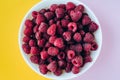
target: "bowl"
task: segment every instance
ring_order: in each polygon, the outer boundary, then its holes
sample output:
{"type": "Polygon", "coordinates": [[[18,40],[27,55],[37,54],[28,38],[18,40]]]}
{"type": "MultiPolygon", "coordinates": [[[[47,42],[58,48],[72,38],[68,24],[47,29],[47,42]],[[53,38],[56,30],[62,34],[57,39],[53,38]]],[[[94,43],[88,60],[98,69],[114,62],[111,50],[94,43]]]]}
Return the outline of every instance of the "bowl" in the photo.
{"type": "Polygon", "coordinates": [[[25,61],[33,71],[34,71],[40,75],[41,75],[47,78],[59,80],[63,80],[73,78],[81,75],[87,71],[96,61],[100,53],[101,48],[102,44],[102,36],[101,27],[99,22],[97,18],[94,13],[90,10],[88,6],[85,5],[85,4],[78,0],[44,0],[40,2],[31,8],[27,13],[23,19],[21,25],[20,24],[19,35],[19,39],[18,37],[19,41],[19,46],[21,53],[21,54],[23,57],[25,61]],[[24,36],[23,32],[25,27],[24,24],[25,20],[29,18],[30,19],[32,18],[31,13],[36,10],[37,11],[43,8],[47,8],[51,6],[49,5],[56,4],[66,4],[68,2],[72,2],[77,5],[80,4],[84,5],[85,9],[85,10],[88,14],[89,16],[92,20],[93,21],[97,23],[99,27],[97,31],[94,33],[96,40],[96,41],[98,44],[98,49],[96,51],[92,51],[91,54],[91,58],[92,56],[93,61],[85,64],[85,65],[78,74],[73,74],[72,72],[68,73],[64,72],[63,73],[61,76],[57,76],[52,73],[49,72],[45,75],[41,74],[39,70],[38,65],[33,64],[30,60],[30,56],[26,55],[22,48],[22,43],[23,45],[22,39],[24,36]]]}

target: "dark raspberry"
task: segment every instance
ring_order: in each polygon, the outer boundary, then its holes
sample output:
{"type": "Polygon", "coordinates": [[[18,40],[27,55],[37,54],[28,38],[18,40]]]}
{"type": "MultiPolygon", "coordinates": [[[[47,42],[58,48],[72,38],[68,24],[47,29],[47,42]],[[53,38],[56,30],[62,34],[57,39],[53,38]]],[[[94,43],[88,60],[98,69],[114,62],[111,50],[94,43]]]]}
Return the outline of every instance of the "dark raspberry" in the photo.
{"type": "Polygon", "coordinates": [[[30,53],[34,54],[38,54],[39,53],[39,49],[36,47],[31,47],[30,53]]]}
{"type": "Polygon", "coordinates": [[[31,62],[37,64],[39,63],[39,59],[37,55],[32,55],[30,58],[31,62]]]}
{"type": "Polygon", "coordinates": [[[58,68],[59,69],[55,69],[57,70],[53,73],[57,76],[60,76],[62,73],[62,69],[58,68]]]}
{"type": "Polygon", "coordinates": [[[55,11],[55,13],[58,19],[59,18],[63,18],[65,13],[65,10],[62,8],[57,8],[55,11]]]}
{"type": "Polygon", "coordinates": [[[86,34],[85,33],[84,30],[80,30],[80,33],[82,37],[86,34]]]}
{"type": "Polygon", "coordinates": [[[58,48],[54,47],[49,47],[48,50],[48,54],[52,56],[56,56],[59,52],[58,48]]]}
{"type": "Polygon", "coordinates": [[[35,38],[39,40],[39,38],[40,40],[42,36],[41,32],[36,32],[35,34],[35,38]]]}
{"type": "Polygon", "coordinates": [[[46,12],[44,15],[47,19],[48,20],[52,19],[54,17],[54,13],[52,12],[46,12]]]}
{"type": "Polygon", "coordinates": [[[35,18],[37,17],[38,12],[37,11],[33,11],[32,13],[32,17],[35,18]]]}
{"type": "Polygon", "coordinates": [[[59,7],[60,8],[66,9],[66,5],[64,4],[60,4],[59,7]]]}
{"type": "Polygon", "coordinates": [[[91,23],[91,18],[90,20],[89,16],[85,15],[84,17],[83,15],[82,21],[82,25],[87,25],[91,23]]]}
{"type": "Polygon", "coordinates": [[[48,28],[47,33],[48,34],[52,36],[55,35],[56,31],[56,24],[53,24],[48,28]]]}
{"type": "Polygon", "coordinates": [[[85,43],[83,46],[85,51],[87,52],[91,50],[91,46],[92,47],[90,43],[85,43]]]}
{"type": "Polygon", "coordinates": [[[45,60],[46,59],[47,59],[49,55],[48,55],[47,51],[41,51],[41,53],[40,51],[41,59],[45,60]]]}
{"type": "Polygon", "coordinates": [[[36,19],[36,23],[39,24],[37,25],[42,24],[40,23],[45,21],[45,17],[41,14],[38,14],[36,19]]]}
{"type": "Polygon", "coordinates": [[[72,64],[77,67],[78,67],[82,66],[83,62],[83,60],[81,56],[76,56],[76,58],[75,56],[73,60],[72,58],[72,64]]]}
{"type": "Polygon", "coordinates": [[[47,10],[46,9],[42,9],[38,12],[41,14],[44,14],[47,10]]]}
{"type": "Polygon", "coordinates": [[[39,42],[37,43],[39,47],[43,47],[45,43],[45,39],[41,39],[37,41],[39,42]]]}
{"type": "Polygon", "coordinates": [[[47,74],[48,71],[47,66],[48,65],[43,64],[41,65],[39,65],[39,69],[42,74],[47,74]]]}
{"type": "Polygon", "coordinates": [[[59,26],[57,26],[57,34],[58,34],[62,35],[64,31],[63,30],[61,25],[59,26]]]}
{"type": "Polygon", "coordinates": [[[54,44],[54,42],[56,38],[56,36],[52,36],[49,38],[49,42],[52,44],[54,44]]]}
{"type": "Polygon", "coordinates": [[[23,44],[22,46],[23,50],[26,54],[30,54],[30,46],[27,44],[23,44]]]}
{"type": "Polygon", "coordinates": [[[83,12],[84,10],[84,6],[80,4],[81,5],[76,6],[75,11],[79,11],[83,12]]]}
{"type": "Polygon", "coordinates": [[[25,24],[26,28],[30,28],[30,30],[33,26],[33,24],[31,20],[27,19],[25,22],[25,24]]]}
{"type": "Polygon", "coordinates": [[[69,20],[62,19],[61,21],[62,27],[67,28],[67,26],[69,22],[69,20]]]}
{"type": "Polygon", "coordinates": [[[23,38],[23,42],[28,43],[30,39],[29,37],[25,36],[23,38]]]}
{"type": "Polygon", "coordinates": [[[74,34],[73,38],[76,42],[80,42],[82,39],[81,34],[80,36],[80,32],[79,34],[78,32],[74,34]]]}
{"type": "Polygon", "coordinates": [[[71,2],[68,2],[66,5],[66,10],[71,10],[75,8],[75,4],[71,2]]]}
{"type": "Polygon", "coordinates": [[[45,22],[41,22],[41,23],[38,29],[40,32],[44,32],[44,34],[47,30],[48,26],[45,22]]]}
{"type": "Polygon", "coordinates": [[[75,22],[79,21],[82,16],[82,13],[79,11],[73,11],[73,9],[70,13],[71,19],[75,22]]]}
{"type": "Polygon", "coordinates": [[[52,20],[49,20],[49,25],[51,25],[55,23],[54,19],[50,19],[52,20]]]}
{"type": "Polygon", "coordinates": [[[68,49],[67,54],[68,59],[73,59],[75,56],[75,52],[73,50],[69,50],[68,49]]]}
{"type": "Polygon", "coordinates": [[[89,29],[90,32],[94,32],[98,29],[98,25],[94,22],[91,22],[89,29]]]}
{"type": "Polygon", "coordinates": [[[47,48],[52,46],[52,44],[48,42],[46,42],[45,47],[47,48]]]}
{"type": "Polygon", "coordinates": [[[53,62],[54,60],[52,56],[50,56],[47,60],[49,63],[53,62]]]}
{"type": "Polygon", "coordinates": [[[82,45],[80,44],[76,44],[75,47],[75,51],[79,53],[82,51],[82,45]]]}
{"type": "Polygon", "coordinates": [[[85,63],[93,61],[92,60],[91,55],[90,57],[89,55],[85,57],[84,60],[85,63]]]}
{"type": "Polygon", "coordinates": [[[38,25],[36,25],[33,29],[34,34],[35,33],[38,32],[38,25]]]}
{"type": "Polygon", "coordinates": [[[58,60],[58,66],[63,69],[66,67],[66,62],[64,60],[60,60],[59,62],[58,60]]]}
{"type": "Polygon", "coordinates": [[[71,32],[68,31],[63,33],[63,37],[66,41],[70,41],[71,39],[71,32]]]}
{"type": "Polygon", "coordinates": [[[57,56],[58,59],[61,60],[65,59],[65,53],[64,52],[60,52],[57,56]]]}
{"type": "Polygon", "coordinates": [[[77,24],[74,22],[70,22],[68,25],[68,30],[73,31],[71,32],[75,32],[77,29],[77,24]]]}
{"type": "Polygon", "coordinates": [[[57,68],[57,63],[54,61],[52,62],[49,64],[48,63],[47,69],[51,71],[51,72],[55,72],[57,68]]]}
{"type": "Polygon", "coordinates": [[[45,64],[47,62],[45,60],[41,59],[40,58],[39,65],[45,64]]]}
{"type": "Polygon", "coordinates": [[[80,68],[79,67],[73,66],[72,68],[72,72],[75,74],[79,73],[80,72],[80,68]]]}
{"type": "Polygon", "coordinates": [[[29,46],[31,46],[31,47],[36,45],[36,44],[35,40],[31,39],[29,42],[29,46]]]}
{"type": "Polygon", "coordinates": [[[70,16],[68,15],[66,15],[65,18],[66,20],[70,20],[70,16]]]}
{"type": "Polygon", "coordinates": [[[97,50],[98,46],[98,45],[95,41],[91,43],[91,50],[94,50],[92,51],[97,50]]]}
{"type": "Polygon", "coordinates": [[[43,36],[44,39],[48,40],[50,36],[46,33],[44,33],[43,36]]]}
{"type": "Polygon", "coordinates": [[[56,38],[54,42],[54,46],[59,47],[57,48],[62,48],[64,45],[63,39],[61,38],[56,38]]]}
{"type": "Polygon", "coordinates": [[[87,43],[92,42],[94,41],[94,37],[91,33],[87,32],[89,33],[86,33],[84,39],[83,38],[84,42],[89,42],[87,43]]]}
{"type": "Polygon", "coordinates": [[[31,28],[27,28],[24,30],[24,34],[29,37],[30,36],[31,36],[33,32],[31,28]]]}
{"type": "Polygon", "coordinates": [[[67,65],[65,69],[65,70],[68,74],[72,69],[73,66],[72,63],[67,63],[67,65]]]}
{"type": "Polygon", "coordinates": [[[58,5],[56,4],[52,4],[50,7],[50,11],[54,12],[58,7],[58,5]]]}

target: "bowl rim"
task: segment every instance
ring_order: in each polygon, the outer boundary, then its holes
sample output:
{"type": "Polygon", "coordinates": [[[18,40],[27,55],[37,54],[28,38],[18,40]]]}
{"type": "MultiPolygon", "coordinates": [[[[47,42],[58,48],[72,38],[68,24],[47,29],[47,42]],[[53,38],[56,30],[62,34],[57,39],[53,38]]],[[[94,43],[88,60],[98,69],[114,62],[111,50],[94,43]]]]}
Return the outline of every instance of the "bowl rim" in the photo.
{"type": "MultiPolygon", "coordinates": [[[[20,52],[25,62],[27,63],[27,64],[30,68],[38,74],[41,75],[47,78],[50,78],[50,79],[57,79],[58,80],[58,78],[53,78],[54,77],[46,76],[46,75],[44,75],[39,72],[39,73],[30,65],[29,61],[26,58],[22,48],[21,46],[22,43],[21,43],[21,33],[22,33],[22,28],[24,24],[24,22],[27,17],[31,11],[33,11],[34,8],[36,7],[37,5],[41,5],[42,3],[46,1],[49,1],[49,0],[43,0],[39,2],[33,6],[33,5],[31,9],[29,9],[29,11],[25,14],[24,18],[22,20],[21,24],[20,23],[19,34],[18,35],[19,48],[20,48],[20,52]]],[[[80,4],[83,4],[87,10],[89,10],[89,12],[92,14],[92,16],[94,16],[95,19],[96,19],[97,24],[99,25],[100,33],[101,33],[101,44],[99,45],[99,51],[98,51],[98,55],[96,57],[94,61],[92,61],[92,63],[89,65],[89,67],[86,68],[85,70],[84,69],[82,73],[80,72],[80,74],[77,75],[71,76],[69,78],[67,77],[67,78],[61,78],[59,77],[60,79],[70,79],[70,78],[73,78],[79,76],[85,73],[87,71],[92,67],[96,61],[99,55],[100,55],[101,47],[102,47],[102,40],[104,40],[102,39],[102,29],[101,29],[101,26],[98,20],[98,18],[96,16],[93,11],[85,4],[79,0],[67,0],[69,2],[69,1],[73,2],[73,1],[78,1],[80,4]]],[[[53,0],[53,1],[55,1],[53,0]]],[[[51,0],[52,1],[52,0],[51,0]]]]}

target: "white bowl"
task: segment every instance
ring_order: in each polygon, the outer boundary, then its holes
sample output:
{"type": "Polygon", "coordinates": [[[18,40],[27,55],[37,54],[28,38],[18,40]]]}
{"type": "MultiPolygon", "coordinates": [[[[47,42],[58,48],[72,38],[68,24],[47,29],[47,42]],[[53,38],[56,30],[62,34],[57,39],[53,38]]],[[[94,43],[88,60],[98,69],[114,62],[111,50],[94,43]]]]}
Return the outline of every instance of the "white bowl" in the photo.
{"type": "Polygon", "coordinates": [[[102,36],[101,27],[98,20],[94,14],[85,4],[80,1],[76,0],[44,0],[40,2],[31,8],[25,16],[22,21],[21,26],[20,24],[19,35],[19,45],[21,53],[24,59],[31,69],[35,71],[37,73],[47,78],[49,78],[59,80],[63,80],[72,78],[82,75],[84,73],[94,64],[100,53],[101,48],[102,44],[102,36]],[[31,56],[26,55],[23,50],[22,47],[22,43],[23,45],[22,39],[24,35],[23,33],[24,27],[25,29],[24,23],[27,18],[31,18],[31,12],[35,10],[37,11],[43,8],[49,8],[51,4],[62,4],[60,3],[65,4],[68,2],[72,2],[76,4],[76,5],[80,4],[84,5],[85,9],[85,10],[89,15],[92,20],[92,21],[96,22],[99,26],[99,28],[94,34],[96,39],[96,43],[97,42],[99,47],[98,48],[96,51],[92,51],[91,54],[91,58],[92,56],[93,61],[86,64],[85,65],[78,74],[73,74],[72,72],[68,73],[64,72],[61,76],[56,76],[52,73],[49,73],[45,75],[41,74],[38,68],[38,65],[33,64],[30,60],[29,57],[31,56]]]}

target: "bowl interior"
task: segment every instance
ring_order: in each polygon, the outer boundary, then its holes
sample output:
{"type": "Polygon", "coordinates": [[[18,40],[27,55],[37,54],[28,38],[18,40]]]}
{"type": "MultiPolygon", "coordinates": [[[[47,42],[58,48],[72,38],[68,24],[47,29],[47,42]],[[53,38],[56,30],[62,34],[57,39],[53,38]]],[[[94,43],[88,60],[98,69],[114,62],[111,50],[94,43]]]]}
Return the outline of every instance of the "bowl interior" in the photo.
{"type": "Polygon", "coordinates": [[[88,70],[95,62],[100,53],[102,42],[102,34],[100,25],[98,20],[95,16],[93,12],[84,4],[81,2],[77,0],[45,0],[41,1],[41,2],[37,4],[28,11],[28,12],[23,19],[23,20],[20,27],[19,34],[19,45],[21,53],[24,59],[29,66],[30,67],[37,73],[44,76],[45,77],[58,80],[67,79],[73,78],[74,77],[79,76],[88,70]],[[47,73],[49,74],[44,75],[39,72],[38,65],[36,65],[32,63],[31,64],[30,58],[29,60],[30,54],[29,56],[25,54],[22,48],[22,43],[23,45],[22,39],[24,36],[23,31],[25,27],[24,24],[25,20],[29,18],[33,18],[31,16],[31,12],[36,10],[37,11],[43,8],[49,8],[51,4],[66,4],[68,2],[72,2],[76,4],[76,5],[81,4],[85,6],[85,12],[87,12],[92,20],[92,21],[96,22],[99,26],[99,28],[94,34],[96,39],[96,43],[97,42],[99,47],[98,48],[96,51],[92,51],[91,54],[91,56],[93,60],[92,62],[85,64],[85,65],[81,70],[81,72],[77,74],[73,74],[72,72],[68,73],[62,72],[64,73],[60,76],[56,76],[52,73],[47,73]]]}

